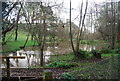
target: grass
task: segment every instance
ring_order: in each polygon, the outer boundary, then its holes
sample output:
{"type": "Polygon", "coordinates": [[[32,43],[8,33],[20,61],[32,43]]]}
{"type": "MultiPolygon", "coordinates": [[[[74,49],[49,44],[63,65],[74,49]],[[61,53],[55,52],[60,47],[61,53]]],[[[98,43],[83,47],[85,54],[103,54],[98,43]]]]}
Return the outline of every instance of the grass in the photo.
{"type": "Polygon", "coordinates": [[[81,69],[79,68],[82,67],[80,68],[86,67],[95,63],[96,62],[91,62],[91,64],[88,60],[84,61],[79,61],[80,59],[75,58],[73,54],[74,53],[69,53],[67,54],[58,56],[54,56],[50,58],[50,63],[57,61],[59,62],[64,61],[68,63],[69,64],[74,64],[78,66],[79,67],[74,67],[67,69],[68,71],[73,70],[81,69]]]}
{"type": "MultiPolygon", "coordinates": [[[[64,71],[66,71],[64,75],[64,72],[62,76],[61,74],[61,78],[67,78],[65,77],[69,78],[73,77],[77,79],[110,79],[111,75],[111,71],[113,71],[113,73],[115,73],[117,71],[118,67],[117,68],[118,61],[117,56],[120,54],[115,54],[111,53],[107,54],[102,54],[102,59],[97,59],[91,58],[93,59],[85,60],[75,59],[74,55],[72,54],[74,53],[69,53],[65,55],[55,56],[51,57],[50,59],[50,63],[53,63],[57,61],[57,62],[61,62],[64,61],[68,63],[69,64],[73,64],[77,65],[77,66],[65,69],[67,70],[64,71]],[[111,69],[111,55],[113,55],[114,59],[112,62],[114,62],[113,65],[114,66],[116,66],[112,68],[114,69],[111,69]],[[67,76],[69,75],[70,77],[67,76]]],[[[116,74],[112,74],[116,77],[117,77],[117,74],[116,74]]],[[[90,55],[91,57],[91,54],[90,55]]]]}
{"type": "MultiPolygon", "coordinates": [[[[14,31],[8,32],[6,38],[7,43],[5,45],[1,46],[2,50],[1,52],[0,50],[0,52],[4,54],[4,53],[15,52],[18,50],[20,50],[20,46],[23,46],[25,43],[28,33],[21,30],[18,32],[18,40],[17,41],[13,40],[15,39],[15,36],[14,31]]],[[[34,40],[33,42],[30,38],[32,37],[30,35],[27,43],[26,46],[27,47],[34,45],[34,40]]],[[[58,38],[59,37],[55,37],[55,39],[57,39],[56,41],[50,41],[52,42],[46,41],[46,44],[52,44],[53,42],[56,43],[58,42],[58,38]]],[[[49,40],[50,36],[47,36],[46,39],[49,40]]],[[[38,45],[36,41],[35,45],[38,45]]],[[[1,41],[0,43],[2,43],[1,41]]]]}
{"type": "Polygon", "coordinates": [[[50,62],[59,61],[69,61],[74,58],[74,55],[72,53],[68,53],[68,54],[57,56],[58,55],[54,56],[51,56],[50,61],[50,62]],[[68,59],[68,57],[69,57],[69,58],[68,59]]]}
{"type": "MultiPolygon", "coordinates": [[[[109,58],[107,62],[104,62],[99,64],[95,64],[99,61],[102,61],[97,59],[87,60],[81,60],[77,58],[74,57],[73,53],[67,53],[69,54],[55,56],[51,56],[50,61],[50,63],[59,64],[59,66],[63,66],[65,63],[68,67],[68,64],[73,64],[76,66],[69,68],[67,68],[66,71],[67,72],[71,74],[76,76],[76,78],[81,78],[85,79],[91,77],[95,77],[100,78],[98,77],[106,76],[102,78],[105,78],[107,76],[111,76],[109,75],[110,73],[110,69],[107,74],[107,72],[106,72],[108,68],[111,69],[109,68],[110,66],[110,62],[111,58],[110,60],[109,58]],[[92,70],[91,68],[92,66],[92,70]]],[[[14,52],[18,50],[20,50],[20,48],[19,47],[24,45],[26,39],[27,33],[23,32],[19,32],[18,41],[14,41],[14,35],[8,40],[7,44],[2,47],[3,50],[2,51],[3,53],[14,52]]],[[[104,53],[106,54],[102,54],[102,58],[106,58],[111,56],[111,54],[113,54],[113,56],[117,56],[118,54],[108,53],[104,53]]],[[[26,46],[31,46],[35,43],[29,39],[26,46]]],[[[7,37],[9,37],[11,33],[8,33],[7,37]]],[[[95,41],[93,42],[97,43],[100,41],[95,41]]],[[[39,68],[39,66],[36,66],[36,68],[39,68]]],[[[43,66],[46,67],[50,67],[48,66],[43,66]]],[[[48,42],[46,43],[50,43],[52,42],[48,42]]],[[[68,75],[70,74],[67,74],[64,76],[68,75]]],[[[91,56],[93,55],[88,54],[91,56]]],[[[88,42],[83,42],[86,43],[88,42]]],[[[116,66],[116,63],[115,64],[116,66]]],[[[115,71],[116,73],[116,70],[115,71]]]]}
{"type": "Polygon", "coordinates": [[[117,74],[118,66],[118,61],[117,57],[114,57],[114,60],[110,60],[112,59],[110,58],[109,58],[105,60],[101,61],[98,63],[92,65],[88,67],[84,67],[83,69],[71,70],[72,72],[69,73],[72,75],[74,75],[78,77],[76,78],[85,79],[112,79],[112,77],[117,79],[118,78],[117,74]],[[113,63],[110,62],[112,61],[113,63]]]}
{"type": "MultiPolygon", "coordinates": [[[[27,33],[23,32],[20,31],[18,34],[18,39],[19,40],[15,41],[14,40],[15,35],[13,35],[10,37],[8,36],[10,36],[12,32],[8,33],[6,39],[7,39],[7,43],[6,44],[2,46],[2,53],[15,52],[18,50],[20,50],[20,48],[19,47],[24,45],[25,41],[26,41],[27,33]],[[8,38],[9,38],[9,39],[8,40],[8,38]]],[[[34,45],[34,42],[35,41],[30,40],[30,36],[29,39],[26,45],[26,47],[34,45]]],[[[35,44],[36,46],[37,44],[38,43],[35,44]]]]}
{"type": "Polygon", "coordinates": [[[107,44],[109,43],[104,40],[81,40],[80,43],[83,44],[88,44],[92,45],[90,44],[94,45],[98,45],[102,43],[103,44],[107,44]]]}
{"type": "MultiPolygon", "coordinates": [[[[82,63],[82,62],[79,62],[78,58],[75,58],[73,53],[71,52],[71,53],[68,53],[63,55],[58,55],[58,56],[51,56],[51,58],[50,58],[50,62],[54,62],[54,61],[66,61],[71,63],[74,63],[77,62],[78,65],[81,65],[82,64],[83,65],[84,64],[84,65],[87,65],[89,63],[89,59],[87,59],[88,60],[88,63],[87,63],[87,61],[85,63],[84,62],[82,63]],[[78,63],[77,60],[78,60],[78,63]],[[75,59],[77,59],[75,60],[75,59]],[[86,64],[85,64],[86,63],[86,64]]],[[[110,57],[111,55],[118,56],[118,54],[113,54],[113,53],[105,53],[101,55],[102,56],[102,58],[107,58],[107,57],[110,57]]],[[[91,57],[90,59],[92,59],[93,56],[93,54],[90,53],[89,56],[91,57]]]]}
{"type": "MultiPolygon", "coordinates": [[[[20,46],[23,46],[25,41],[24,40],[20,40],[18,41],[13,41],[7,42],[7,44],[2,47],[2,53],[15,52],[15,51],[20,50],[20,46]]],[[[26,47],[31,46],[35,43],[34,42],[30,40],[29,40],[26,45],[26,47]]]]}

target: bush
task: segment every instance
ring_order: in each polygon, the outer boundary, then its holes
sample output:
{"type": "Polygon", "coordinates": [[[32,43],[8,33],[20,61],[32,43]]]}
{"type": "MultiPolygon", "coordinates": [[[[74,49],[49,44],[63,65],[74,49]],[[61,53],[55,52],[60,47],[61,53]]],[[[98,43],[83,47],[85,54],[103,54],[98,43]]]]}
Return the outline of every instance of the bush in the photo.
{"type": "Polygon", "coordinates": [[[99,52],[104,53],[120,53],[120,48],[117,48],[112,50],[108,48],[104,48],[99,52]]]}
{"type": "Polygon", "coordinates": [[[85,53],[86,55],[86,51],[85,51],[81,49],[80,48],[79,53],[84,55],[85,53]]]}
{"type": "Polygon", "coordinates": [[[76,78],[72,75],[68,73],[62,73],[60,77],[60,79],[74,79],[76,78]]]}
{"type": "Polygon", "coordinates": [[[103,48],[99,51],[102,53],[111,53],[111,49],[109,48],[103,48]]]}
{"type": "Polygon", "coordinates": [[[89,55],[91,54],[85,54],[85,58],[89,60],[90,59],[93,57],[89,55]]]}
{"type": "Polygon", "coordinates": [[[116,43],[116,48],[120,48],[120,43],[118,43],[117,45],[116,43]]]}
{"type": "Polygon", "coordinates": [[[101,54],[99,50],[92,50],[91,52],[95,58],[101,58],[101,54]]]}
{"type": "Polygon", "coordinates": [[[80,59],[85,58],[86,51],[80,49],[78,52],[79,56],[78,54],[78,58],[82,58],[80,59]]]}
{"type": "Polygon", "coordinates": [[[115,41],[119,43],[120,43],[120,40],[115,41]]]}
{"type": "Polygon", "coordinates": [[[98,43],[100,41],[98,40],[93,40],[93,43],[98,43]]]}
{"type": "Polygon", "coordinates": [[[120,53],[120,48],[118,48],[111,51],[113,53],[120,53]]]}
{"type": "Polygon", "coordinates": [[[79,52],[80,54],[84,55],[85,60],[86,59],[90,59],[92,57],[88,54],[90,53],[86,51],[80,49],[79,52]]]}
{"type": "Polygon", "coordinates": [[[58,62],[60,61],[56,61],[54,62],[53,62],[49,64],[48,63],[48,67],[57,67],[64,68],[68,68],[76,66],[75,64],[70,64],[65,61],[62,61],[58,62]]]}
{"type": "Polygon", "coordinates": [[[82,40],[81,43],[82,44],[90,44],[90,42],[86,40],[82,40]]]}
{"type": "Polygon", "coordinates": [[[77,57],[76,55],[73,59],[75,60],[80,59],[90,59],[91,57],[89,53],[90,52],[85,51],[81,49],[78,51],[77,57]]]}

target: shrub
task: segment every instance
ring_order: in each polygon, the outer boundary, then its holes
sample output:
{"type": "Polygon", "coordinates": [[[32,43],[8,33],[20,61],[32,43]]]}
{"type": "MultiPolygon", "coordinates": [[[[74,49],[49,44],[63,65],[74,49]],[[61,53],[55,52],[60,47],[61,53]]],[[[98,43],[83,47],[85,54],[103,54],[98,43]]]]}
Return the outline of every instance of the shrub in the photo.
{"type": "Polygon", "coordinates": [[[99,51],[102,53],[111,53],[111,49],[109,48],[103,48],[99,51]]]}
{"type": "Polygon", "coordinates": [[[101,54],[99,50],[92,50],[91,53],[93,54],[95,58],[101,58],[101,54]]]}
{"type": "Polygon", "coordinates": [[[111,51],[113,53],[120,53],[120,48],[118,48],[111,51]]]}
{"type": "Polygon", "coordinates": [[[82,58],[80,59],[85,58],[86,51],[80,49],[78,52],[79,56],[78,54],[78,58],[82,58]]]}
{"type": "Polygon", "coordinates": [[[80,49],[80,51],[79,49],[80,54],[84,55],[85,60],[86,59],[90,59],[91,57],[89,53],[90,52],[85,51],[80,49]]]}
{"type": "Polygon", "coordinates": [[[120,40],[115,41],[119,43],[120,43],[120,40]]]}
{"type": "Polygon", "coordinates": [[[98,40],[93,40],[93,43],[98,43],[100,41],[98,40]]]}
{"type": "Polygon", "coordinates": [[[86,59],[91,59],[93,57],[89,55],[91,54],[86,53],[85,56],[86,59]]]}
{"type": "Polygon", "coordinates": [[[90,44],[90,42],[86,40],[82,40],[81,43],[82,44],[90,44]]]}
{"type": "Polygon", "coordinates": [[[78,55],[72,59],[75,59],[73,60],[82,59],[90,59],[91,57],[89,53],[90,52],[85,51],[81,49],[78,51],[78,55]]]}
{"type": "Polygon", "coordinates": [[[81,49],[79,51],[80,54],[85,54],[87,52],[81,49]]]}
{"type": "Polygon", "coordinates": [[[75,79],[75,78],[72,74],[66,73],[62,73],[60,77],[60,79],[75,79]]]}
{"type": "Polygon", "coordinates": [[[120,48],[120,43],[118,43],[117,45],[116,43],[116,48],[120,48]]]}
{"type": "Polygon", "coordinates": [[[74,67],[76,65],[74,64],[70,64],[65,61],[59,61],[61,62],[57,61],[55,61],[47,65],[50,67],[54,67],[67,68],[74,67]]]}

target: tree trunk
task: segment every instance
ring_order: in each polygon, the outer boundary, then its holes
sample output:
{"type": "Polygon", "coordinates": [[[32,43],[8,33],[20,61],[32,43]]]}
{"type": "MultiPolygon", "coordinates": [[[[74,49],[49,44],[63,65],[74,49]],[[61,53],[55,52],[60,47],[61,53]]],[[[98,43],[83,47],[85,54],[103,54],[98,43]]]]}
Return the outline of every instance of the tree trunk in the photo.
{"type": "Polygon", "coordinates": [[[70,1],[70,34],[69,32],[71,46],[72,46],[73,53],[76,54],[73,43],[73,42],[72,38],[73,40],[72,34],[71,21],[71,0],[70,1]]]}
{"type": "Polygon", "coordinates": [[[82,29],[81,25],[82,21],[82,12],[83,6],[83,2],[82,0],[80,12],[80,16],[79,25],[77,38],[76,44],[76,48],[77,56],[79,54],[78,51],[79,51],[80,39],[81,36],[79,35],[82,33],[82,29]],[[81,26],[81,30],[80,28],[81,26]]]}
{"type": "Polygon", "coordinates": [[[35,40],[33,39],[34,37],[34,33],[32,33],[31,36],[31,40],[35,40]]]}
{"type": "Polygon", "coordinates": [[[15,36],[15,41],[17,41],[18,35],[18,23],[20,15],[20,12],[22,8],[22,6],[21,6],[18,12],[16,23],[16,27],[15,36]]]}
{"type": "Polygon", "coordinates": [[[75,57],[85,58],[84,57],[84,55],[80,54],[79,49],[80,42],[82,34],[83,27],[86,14],[87,10],[88,2],[88,0],[86,0],[86,6],[84,15],[82,16],[83,2],[82,0],[81,6],[80,15],[79,25],[77,37],[76,41],[77,39],[76,43],[76,47],[75,49],[74,44],[72,39],[73,39],[72,33],[71,22],[71,0],[70,1],[70,35],[69,33],[70,37],[70,41],[73,52],[75,57]],[[81,27],[81,28],[80,29],[80,27],[81,27]]]}
{"type": "Polygon", "coordinates": [[[46,22],[45,24],[46,19],[46,15],[44,14],[43,27],[44,27],[43,31],[44,31],[41,41],[41,47],[40,45],[41,50],[40,63],[41,66],[45,65],[44,64],[43,54],[44,48],[46,37],[46,22]]]}
{"type": "Polygon", "coordinates": [[[117,26],[118,33],[117,40],[120,40],[120,0],[118,3],[118,28],[117,26]]]}
{"type": "Polygon", "coordinates": [[[15,34],[15,41],[17,41],[18,35],[18,25],[17,23],[15,34]]]}
{"type": "Polygon", "coordinates": [[[2,41],[5,42],[6,37],[6,33],[2,34],[2,41]]]}
{"type": "Polygon", "coordinates": [[[29,37],[29,32],[26,39],[26,40],[24,44],[23,49],[25,47],[28,41],[29,37]]]}
{"type": "Polygon", "coordinates": [[[40,66],[41,66],[45,65],[42,63],[44,63],[43,56],[43,49],[40,49],[41,53],[40,51],[40,66]]]}
{"type": "Polygon", "coordinates": [[[114,5],[112,1],[111,3],[112,15],[113,19],[112,24],[112,31],[111,44],[111,49],[114,49],[115,47],[115,18],[114,5]]]}
{"type": "MultiPolygon", "coordinates": [[[[82,36],[83,26],[84,28],[84,23],[87,11],[88,4],[88,0],[86,0],[86,5],[85,12],[83,16],[81,15],[80,15],[79,27],[81,27],[80,31],[78,31],[78,33],[76,45],[76,49],[75,52],[76,50],[75,54],[76,53],[78,57],[83,58],[84,58],[84,55],[80,54],[79,49],[80,41],[82,36]]],[[[81,7],[81,14],[82,14],[82,11],[83,7],[82,9],[83,5],[83,1],[82,0],[81,7]]]]}

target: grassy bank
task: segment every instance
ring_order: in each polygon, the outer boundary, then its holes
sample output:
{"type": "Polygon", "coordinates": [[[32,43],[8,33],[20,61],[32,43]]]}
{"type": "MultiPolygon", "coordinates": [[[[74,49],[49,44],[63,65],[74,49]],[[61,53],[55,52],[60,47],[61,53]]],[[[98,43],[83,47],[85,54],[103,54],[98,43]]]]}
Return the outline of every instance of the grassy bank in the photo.
{"type": "MultiPolygon", "coordinates": [[[[2,46],[2,53],[15,52],[18,50],[20,50],[20,46],[23,46],[25,43],[27,35],[27,33],[21,31],[19,32],[18,33],[18,40],[16,41],[14,40],[15,36],[14,33],[10,38],[10,36],[13,32],[8,33],[6,38],[6,42],[7,41],[5,45],[2,46]]],[[[26,47],[34,45],[34,41],[30,40],[30,36],[29,39],[26,45],[26,47]]],[[[36,44],[37,46],[37,43],[36,44]]]]}
{"type": "MultiPolygon", "coordinates": [[[[18,50],[20,50],[20,46],[23,46],[25,42],[24,40],[20,40],[18,41],[10,41],[6,43],[8,44],[4,45],[3,45],[2,49],[2,53],[15,52],[18,50]]],[[[30,40],[29,40],[26,45],[26,47],[34,45],[34,42],[30,40]]]]}
{"type": "MultiPolygon", "coordinates": [[[[25,45],[23,44],[25,44],[28,33],[21,30],[18,32],[18,39],[19,40],[15,41],[15,36],[14,31],[12,31],[8,33],[7,32],[6,40],[6,44],[2,45],[1,47],[2,51],[0,52],[4,53],[15,52],[18,50],[20,50],[20,47],[23,46],[25,45]]],[[[54,40],[49,41],[50,37],[51,36],[47,36],[46,39],[46,44],[58,43],[57,42],[61,40],[57,37],[54,38],[57,40],[53,41],[54,40]]],[[[25,47],[33,46],[34,45],[34,41],[30,39],[32,38],[31,37],[30,35],[27,43],[25,47]]],[[[36,41],[35,45],[38,45],[36,41]]],[[[0,43],[2,43],[1,41],[0,43]]]]}
{"type": "Polygon", "coordinates": [[[66,79],[111,79],[111,76],[112,76],[116,78],[117,78],[117,74],[116,73],[118,69],[118,54],[108,53],[110,54],[102,54],[102,59],[98,59],[94,58],[82,60],[75,58],[73,54],[71,53],[69,53],[65,55],[55,56],[54,56],[50,58],[50,63],[46,66],[53,67],[66,67],[67,65],[66,72],[61,75],[61,78],[66,79]],[[113,75],[111,75],[111,73],[112,71],[113,75]],[[72,65],[74,66],[71,66],[72,65]],[[71,67],[68,67],[69,66],[71,67]]]}

